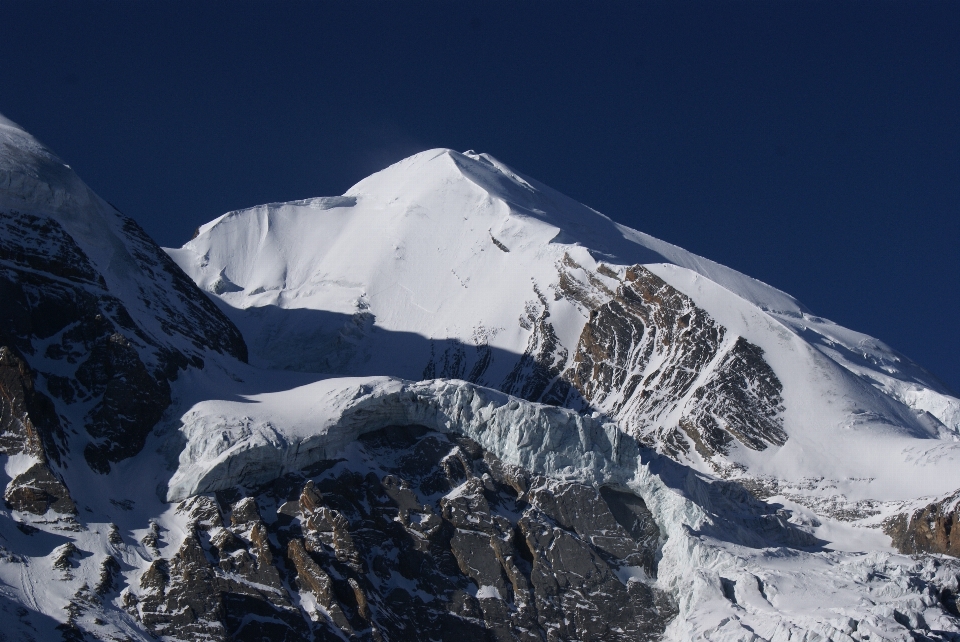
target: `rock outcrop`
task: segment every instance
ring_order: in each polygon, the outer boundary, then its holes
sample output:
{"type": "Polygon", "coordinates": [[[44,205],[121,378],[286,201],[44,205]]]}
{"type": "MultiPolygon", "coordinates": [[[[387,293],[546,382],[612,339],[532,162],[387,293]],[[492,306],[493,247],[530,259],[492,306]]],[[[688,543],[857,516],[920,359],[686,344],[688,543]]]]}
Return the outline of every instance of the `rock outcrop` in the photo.
{"type": "Polygon", "coordinates": [[[625,430],[655,448],[681,461],[694,450],[719,473],[727,466],[724,458],[734,440],[754,451],[785,444],[787,437],[782,425],[782,384],[764,358],[762,349],[728,331],[689,298],[642,266],[633,266],[620,274],[601,264],[597,272],[586,270],[567,254],[557,268],[560,276],[556,294],[576,304],[588,318],[572,355],[560,343],[550,320],[549,300],[538,292],[539,302],[527,319],[532,333],[526,350],[500,389],[526,399],[584,410],[599,409],[618,420],[625,430]]]}
{"type": "Polygon", "coordinates": [[[51,509],[58,514],[76,514],[76,507],[64,483],[51,469],[51,463],[59,463],[64,445],[64,434],[58,417],[49,398],[36,390],[33,373],[13,346],[0,346],[0,454],[8,456],[21,455],[33,462],[10,480],[4,492],[5,502],[15,510],[42,515],[51,509]]]}
{"type": "Polygon", "coordinates": [[[626,431],[679,461],[694,450],[719,472],[734,440],[753,450],[762,450],[771,445],[782,446],[787,440],[781,416],[783,411],[782,384],[763,357],[763,350],[741,337],[734,336],[691,299],[639,264],[624,271],[622,276],[602,265],[597,273],[586,270],[567,255],[561,263],[559,293],[577,302],[589,315],[575,352],[568,361],[565,354],[553,357],[569,364],[561,372],[555,367],[552,387],[533,400],[550,403],[559,399],[565,406],[600,408],[617,419],[626,431]],[[615,291],[607,284],[611,279],[617,283],[615,291]]]}
{"type": "MultiPolygon", "coordinates": [[[[166,279],[181,308],[160,299],[148,302],[158,314],[158,319],[136,320],[128,304],[109,290],[104,276],[56,219],[0,208],[0,296],[3,300],[0,321],[5,344],[26,362],[34,361],[49,397],[66,407],[89,408],[79,418],[90,438],[82,450],[90,466],[101,473],[109,470],[110,464],[139,453],[146,438],[170,402],[169,383],[183,367],[203,365],[202,349],[225,351],[244,359],[245,347],[237,331],[131,220],[125,219],[121,225],[145,279],[166,279]],[[174,332],[189,338],[189,343],[171,340],[174,332]]],[[[136,303],[144,305],[150,292],[142,287],[136,303]]],[[[48,401],[46,414],[55,417],[54,404],[48,401]]]]}
{"type": "Polygon", "coordinates": [[[933,553],[960,557],[960,490],[958,492],[920,508],[898,514],[886,520],[884,524],[884,531],[891,537],[893,545],[902,552],[910,554],[933,553]]]}
{"type": "Polygon", "coordinates": [[[347,451],[348,459],[316,462],[312,471],[287,475],[240,499],[227,492],[182,501],[177,511],[189,518],[190,530],[170,562],[158,560],[141,576],[139,590],[126,592],[127,609],[150,630],[171,639],[188,639],[201,633],[211,640],[309,639],[394,640],[422,639],[507,640],[655,640],[677,612],[671,598],[654,586],[661,534],[644,502],[633,494],[543,478],[503,463],[470,439],[437,433],[418,426],[391,427],[366,434],[347,451]]]}

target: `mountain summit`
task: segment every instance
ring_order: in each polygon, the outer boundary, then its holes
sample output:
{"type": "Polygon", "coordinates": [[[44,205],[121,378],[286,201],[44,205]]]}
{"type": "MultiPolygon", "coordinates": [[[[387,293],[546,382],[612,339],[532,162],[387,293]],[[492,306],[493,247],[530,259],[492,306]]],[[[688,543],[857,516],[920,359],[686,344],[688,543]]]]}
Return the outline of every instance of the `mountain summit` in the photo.
{"type": "Polygon", "coordinates": [[[558,640],[948,640],[960,637],[958,516],[960,403],[921,368],[880,342],[822,319],[776,288],[624,226],[509,168],[489,155],[440,149],[414,155],[358,183],[345,194],[233,211],[203,226],[185,247],[161,251],[133,221],[94,194],[63,162],[15,124],[0,118],[0,456],[6,477],[0,531],[0,637],[33,640],[558,640]]]}

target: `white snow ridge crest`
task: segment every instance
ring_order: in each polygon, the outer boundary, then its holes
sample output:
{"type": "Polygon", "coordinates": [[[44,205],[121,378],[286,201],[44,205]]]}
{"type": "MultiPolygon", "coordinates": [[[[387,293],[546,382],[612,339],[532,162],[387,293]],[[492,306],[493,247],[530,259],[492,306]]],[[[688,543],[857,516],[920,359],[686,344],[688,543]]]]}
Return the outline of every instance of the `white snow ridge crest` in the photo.
{"type": "Polygon", "coordinates": [[[0,290],[9,301],[0,332],[0,447],[8,480],[0,523],[0,615],[20,639],[322,639],[713,640],[960,640],[957,606],[960,543],[949,539],[960,481],[960,402],[921,368],[877,341],[815,316],[790,296],[744,275],[621,225],[483,154],[429,149],[363,180],[345,194],[233,211],[203,226],[185,247],[165,251],[198,287],[194,287],[132,222],[112,210],[51,153],[9,121],[0,120],[0,290]]]}

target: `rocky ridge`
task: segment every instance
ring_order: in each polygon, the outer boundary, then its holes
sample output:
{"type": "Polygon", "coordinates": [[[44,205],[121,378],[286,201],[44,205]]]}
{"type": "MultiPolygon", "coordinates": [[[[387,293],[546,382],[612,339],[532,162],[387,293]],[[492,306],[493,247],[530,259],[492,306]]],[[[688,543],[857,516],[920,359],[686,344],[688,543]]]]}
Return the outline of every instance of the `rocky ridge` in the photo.
{"type": "MultiPolygon", "coordinates": [[[[61,453],[78,449],[92,468],[103,474],[114,463],[139,453],[150,431],[171,403],[170,382],[187,367],[202,368],[207,353],[223,353],[244,360],[247,349],[238,331],[139,227],[89,190],[64,163],[16,126],[4,120],[0,124],[0,299],[0,344],[6,376],[3,380],[4,454],[33,456],[37,462],[28,475],[32,489],[56,487],[61,453]]],[[[31,510],[44,512],[41,500],[31,503],[31,510]]],[[[6,495],[17,496],[12,486],[6,495]]]]}
{"type": "Polygon", "coordinates": [[[921,553],[932,553],[960,557],[960,531],[957,527],[960,520],[960,490],[948,496],[910,510],[906,510],[886,519],[883,525],[884,531],[889,535],[897,549],[906,553],[916,554],[921,553]]]}

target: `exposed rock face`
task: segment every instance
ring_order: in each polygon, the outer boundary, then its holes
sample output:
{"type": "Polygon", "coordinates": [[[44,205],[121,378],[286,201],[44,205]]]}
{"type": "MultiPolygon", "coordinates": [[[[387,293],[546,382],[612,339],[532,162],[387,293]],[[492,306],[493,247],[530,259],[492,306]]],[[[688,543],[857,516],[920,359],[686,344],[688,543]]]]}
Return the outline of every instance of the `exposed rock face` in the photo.
{"type": "Polygon", "coordinates": [[[175,639],[187,640],[197,636],[215,640],[301,640],[308,634],[303,619],[284,588],[263,524],[251,498],[233,506],[233,520],[229,527],[224,525],[217,502],[209,497],[196,497],[181,504],[179,510],[190,517],[190,530],[171,561],[157,559],[140,578],[139,590],[125,590],[123,600],[126,608],[150,630],[175,639]]]}
{"type": "MultiPolygon", "coordinates": [[[[687,416],[680,420],[680,424],[694,443],[700,445],[692,430],[702,437],[724,431],[752,450],[763,450],[770,445],[783,445],[787,438],[778,415],[782,411],[781,384],[763,357],[763,351],[739,336],[732,347],[719,359],[715,369],[704,383],[693,393],[687,416]]],[[[718,438],[723,440],[723,446],[719,443],[710,444],[710,451],[726,454],[725,445],[731,441],[727,438],[718,438]]],[[[710,455],[701,452],[706,458],[710,455]]]]}
{"type": "Polygon", "coordinates": [[[35,462],[11,480],[4,491],[4,498],[9,506],[16,510],[42,515],[49,509],[65,514],[76,514],[76,508],[65,485],[51,470],[50,461],[59,462],[64,437],[57,415],[49,398],[35,390],[33,373],[12,346],[0,346],[0,455],[27,455],[35,462]]]}
{"type": "Polygon", "coordinates": [[[610,396],[617,396],[614,411],[618,414],[628,414],[637,420],[642,416],[656,422],[687,394],[696,379],[717,353],[726,331],[684,296],[644,269],[638,267],[628,272],[614,299],[592,312],[592,321],[584,328],[570,373],[575,385],[584,391],[586,397],[598,405],[610,396]],[[648,363],[663,364],[652,372],[647,372],[648,363]]]}
{"type": "Polygon", "coordinates": [[[14,347],[0,345],[0,452],[7,455],[24,454],[42,458],[47,452],[57,462],[60,458],[60,443],[64,436],[52,403],[47,397],[35,389],[33,373],[14,347]]]}
{"type": "Polygon", "coordinates": [[[924,553],[936,553],[960,557],[960,529],[957,524],[960,520],[960,490],[950,496],[913,511],[899,514],[887,520],[884,525],[885,532],[891,536],[893,545],[902,552],[911,554],[924,553]]]}
{"type": "Polygon", "coordinates": [[[486,342],[487,338],[484,332],[478,330],[474,337],[478,344],[474,346],[468,346],[456,340],[448,340],[441,343],[446,346],[438,356],[436,343],[431,340],[430,349],[430,358],[421,375],[421,379],[446,378],[463,379],[478,383],[485,380],[486,373],[493,360],[493,352],[486,342]]]}
{"type": "Polygon", "coordinates": [[[521,319],[532,331],[525,350],[508,376],[499,387],[503,391],[522,398],[562,406],[567,400],[570,389],[569,382],[562,375],[569,356],[568,350],[561,344],[550,320],[549,302],[544,294],[535,288],[535,293],[539,302],[539,310],[535,303],[527,307],[526,317],[521,319]]]}
{"type": "Polygon", "coordinates": [[[86,426],[89,435],[97,441],[88,445],[83,453],[93,469],[103,472],[109,471],[109,464],[137,454],[142,448],[147,436],[170,402],[170,391],[166,379],[152,377],[128,340],[120,332],[98,338],[93,344],[89,356],[76,370],[76,379],[89,395],[100,398],[100,402],[88,413],[86,426]]]}
{"type": "Polygon", "coordinates": [[[157,560],[124,595],[128,610],[152,631],[169,639],[261,640],[341,639],[372,640],[449,639],[480,640],[656,640],[677,611],[668,597],[654,587],[660,533],[642,499],[624,492],[548,480],[506,465],[466,438],[448,436],[414,426],[385,429],[366,435],[346,451],[347,460],[325,461],[303,474],[290,474],[246,498],[198,496],[180,503],[179,511],[190,518],[190,531],[169,563],[157,560]]]}
{"type": "Polygon", "coordinates": [[[92,468],[104,473],[112,463],[136,454],[170,401],[169,381],[186,365],[202,366],[202,349],[219,350],[245,359],[245,346],[238,332],[134,222],[117,213],[129,252],[146,282],[135,295],[137,305],[151,309],[152,318],[135,320],[128,304],[108,289],[105,278],[57,219],[0,209],[0,297],[5,302],[0,313],[1,343],[17,350],[27,362],[36,357],[48,392],[66,406],[77,404],[89,408],[82,420],[91,440],[83,451],[92,468]],[[165,297],[151,297],[158,283],[168,289],[165,297]],[[175,333],[190,340],[182,342],[171,340],[175,333]]]}
{"type": "Polygon", "coordinates": [[[597,408],[617,418],[623,427],[642,440],[679,460],[694,450],[719,471],[734,439],[754,451],[785,443],[787,437],[782,426],[782,384],[764,359],[762,350],[741,337],[730,336],[727,330],[689,298],[640,265],[632,267],[621,276],[604,266],[596,273],[584,269],[567,255],[558,267],[560,278],[556,296],[572,300],[589,317],[572,357],[561,345],[549,320],[549,301],[540,293],[540,311],[527,319],[533,330],[527,350],[500,389],[531,400],[582,409],[597,408]]]}
{"type": "Polygon", "coordinates": [[[40,461],[32,465],[29,469],[13,478],[4,492],[4,498],[9,505],[16,510],[42,515],[49,509],[61,514],[76,514],[76,507],[65,485],[51,470],[45,461],[40,461]]]}

